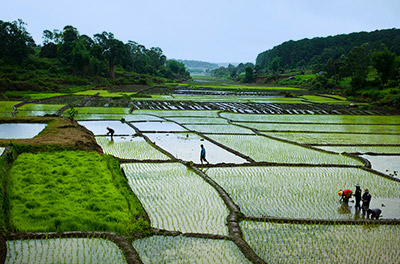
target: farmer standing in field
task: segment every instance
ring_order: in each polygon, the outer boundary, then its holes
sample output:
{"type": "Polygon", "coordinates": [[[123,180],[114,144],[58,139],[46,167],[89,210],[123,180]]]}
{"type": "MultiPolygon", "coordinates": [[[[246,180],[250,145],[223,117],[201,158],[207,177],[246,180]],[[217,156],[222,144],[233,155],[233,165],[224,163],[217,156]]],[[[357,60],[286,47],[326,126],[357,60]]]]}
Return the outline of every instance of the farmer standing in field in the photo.
{"type": "Polygon", "coordinates": [[[344,203],[348,203],[348,202],[352,195],[352,191],[349,189],[345,189],[344,191],[340,190],[339,189],[338,195],[341,196],[341,197],[339,201],[343,201],[344,203]]]}
{"type": "Polygon", "coordinates": [[[363,218],[367,212],[367,211],[369,208],[370,202],[372,197],[370,193],[369,195],[369,190],[367,189],[366,188],[362,197],[362,212],[363,218]]]}
{"type": "Polygon", "coordinates": [[[201,143],[201,147],[200,160],[202,165],[204,160],[206,162],[207,162],[208,165],[209,163],[206,159],[206,151],[203,145],[201,143]]]}
{"type": "Polygon", "coordinates": [[[107,128],[108,131],[106,135],[110,135],[111,136],[111,140],[113,140],[113,136],[115,132],[112,128],[108,127],[107,128]]]}
{"type": "Polygon", "coordinates": [[[356,201],[355,205],[355,209],[359,211],[361,208],[360,203],[361,199],[362,191],[359,184],[356,184],[355,187],[356,187],[355,194],[355,201],[356,201]]]}

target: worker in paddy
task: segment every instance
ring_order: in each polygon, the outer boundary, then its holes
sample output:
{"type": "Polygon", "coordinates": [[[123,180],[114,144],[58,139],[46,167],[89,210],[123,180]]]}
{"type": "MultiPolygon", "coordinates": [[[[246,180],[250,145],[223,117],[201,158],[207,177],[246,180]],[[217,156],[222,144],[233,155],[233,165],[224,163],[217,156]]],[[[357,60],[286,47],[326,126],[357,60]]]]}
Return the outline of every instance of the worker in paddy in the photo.
{"type": "Polygon", "coordinates": [[[111,140],[113,140],[113,136],[115,132],[113,129],[107,126],[107,129],[108,131],[106,135],[110,135],[111,136],[111,140]]]}
{"type": "Polygon", "coordinates": [[[206,159],[206,151],[203,145],[201,143],[201,147],[200,158],[201,164],[203,164],[203,161],[207,162],[208,165],[209,163],[206,159]]]}
{"type": "Polygon", "coordinates": [[[362,193],[362,191],[359,184],[356,184],[355,187],[356,187],[355,194],[355,209],[359,211],[360,211],[361,207],[360,204],[362,193]]]}
{"type": "Polygon", "coordinates": [[[365,213],[366,215],[368,208],[369,210],[370,202],[372,197],[371,194],[370,194],[368,189],[366,189],[365,188],[364,193],[362,196],[362,213],[363,217],[365,217],[365,213]]]}
{"type": "Polygon", "coordinates": [[[341,196],[340,200],[338,201],[342,201],[347,204],[352,195],[352,191],[349,189],[345,189],[344,191],[340,190],[339,189],[338,195],[341,196]]]}
{"type": "Polygon", "coordinates": [[[378,220],[382,212],[379,208],[376,208],[372,209],[368,209],[367,212],[367,218],[368,220],[371,214],[371,219],[372,219],[376,218],[374,219],[378,220]]]}

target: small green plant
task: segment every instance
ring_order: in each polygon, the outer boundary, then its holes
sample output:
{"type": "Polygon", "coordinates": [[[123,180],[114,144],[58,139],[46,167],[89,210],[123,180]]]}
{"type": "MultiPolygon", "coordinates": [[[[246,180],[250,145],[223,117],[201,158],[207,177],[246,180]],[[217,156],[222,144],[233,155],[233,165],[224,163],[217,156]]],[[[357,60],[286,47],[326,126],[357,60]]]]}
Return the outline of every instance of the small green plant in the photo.
{"type": "Polygon", "coordinates": [[[67,112],[67,116],[70,120],[74,120],[78,113],[78,111],[73,107],[71,107],[67,112]]]}

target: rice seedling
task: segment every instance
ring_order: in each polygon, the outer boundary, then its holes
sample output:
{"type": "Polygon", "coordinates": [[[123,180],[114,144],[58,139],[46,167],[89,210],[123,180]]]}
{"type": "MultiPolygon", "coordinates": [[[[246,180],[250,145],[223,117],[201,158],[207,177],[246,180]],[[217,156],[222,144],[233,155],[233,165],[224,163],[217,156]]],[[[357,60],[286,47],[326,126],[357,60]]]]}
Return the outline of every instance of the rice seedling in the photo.
{"type": "Polygon", "coordinates": [[[54,113],[59,109],[63,107],[65,105],[59,104],[35,104],[27,103],[29,104],[25,104],[20,107],[18,107],[18,111],[43,111],[54,112],[54,113]]]}
{"type": "Polygon", "coordinates": [[[247,114],[225,113],[221,113],[221,116],[236,121],[243,121],[250,122],[254,121],[261,122],[283,122],[298,123],[296,122],[305,123],[313,123],[318,124],[335,123],[358,124],[369,124],[373,125],[382,124],[400,124],[400,115],[386,116],[352,115],[312,115],[310,112],[310,115],[276,115],[254,114],[247,114]]]}
{"type": "Polygon", "coordinates": [[[168,117],[168,119],[183,124],[223,124],[227,125],[228,124],[226,120],[216,117],[215,118],[207,117],[168,117]]]}
{"type": "Polygon", "coordinates": [[[73,107],[81,114],[121,114],[119,115],[129,114],[129,112],[130,108],[116,107],[73,107]]]}
{"type": "Polygon", "coordinates": [[[264,137],[255,135],[209,135],[209,137],[239,152],[252,158],[257,161],[284,163],[296,163],[319,164],[335,164],[358,165],[364,165],[359,161],[349,157],[321,152],[302,147],[300,146],[282,142],[264,137]]]}
{"type": "Polygon", "coordinates": [[[287,131],[300,132],[304,131],[311,132],[330,132],[353,133],[369,133],[373,134],[386,133],[395,133],[400,134],[400,125],[387,125],[383,126],[379,125],[364,125],[342,124],[329,124],[331,125],[323,124],[294,124],[266,123],[242,123],[241,125],[252,128],[262,131],[287,131]]]}
{"type": "Polygon", "coordinates": [[[335,104],[348,105],[351,103],[345,98],[335,98],[337,99],[320,96],[310,95],[304,95],[300,97],[308,101],[315,103],[330,104],[335,104]]]}
{"type": "Polygon", "coordinates": [[[271,167],[246,167],[224,168],[210,168],[205,172],[209,176],[228,192],[234,201],[238,204],[245,215],[260,217],[268,216],[273,217],[315,219],[352,219],[356,216],[353,203],[349,203],[349,207],[342,206],[339,201],[338,190],[348,188],[355,190],[354,184],[359,183],[363,188],[368,188],[372,195],[371,208],[378,207],[382,209],[383,218],[390,219],[400,219],[400,183],[357,168],[311,167],[290,167],[275,166],[271,167]],[[382,208],[382,204],[386,205],[382,208]]]}
{"type": "Polygon", "coordinates": [[[156,149],[150,144],[141,137],[134,137],[132,136],[128,137],[124,137],[114,136],[112,141],[109,137],[96,136],[96,140],[103,150],[104,153],[112,155],[119,158],[125,159],[148,160],[152,159],[155,160],[167,160],[170,158],[164,154],[156,149]]]}
{"type": "Polygon", "coordinates": [[[217,263],[251,263],[240,251],[232,241],[186,237],[180,236],[175,237],[161,236],[155,236],[134,241],[133,245],[138,252],[141,258],[144,263],[208,263],[212,264],[217,263]]]}
{"type": "Polygon", "coordinates": [[[315,146],[313,147],[333,152],[340,153],[346,152],[347,153],[367,153],[388,154],[399,154],[400,152],[400,147],[398,146],[315,146]]]}
{"type": "Polygon", "coordinates": [[[143,205],[151,220],[152,227],[174,231],[227,235],[227,228],[224,221],[229,213],[218,193],[200,177],[179,163],[153,164],[155,163],[126,163],[121,165],[127,175],[128,181],[132,189],[143,205]]]}
{"type": "Polygon", "coordinates": [[[7,123],[3,124],[0,124],[0,138],[7,139],[17,139],[32,138],[39,134],[46,126],[46,124],[36,123],[7,123]]]}
{"type": "Polygon", "coordinates": [[[246,163],[246,160],[214,144],[193,133],[146,133],[149,139],[157,145],[170,153],[176,158],[181,159],[187,161],[199,162],[200,157],[200,145],[203,144],[206,149],[207,153],[207,160],[211,163],[219,163],[223,162],[228,163],[246,163]]]}
{"type": "Polygon", "coordinates": [[[42,239],[18,240],[7,241],[7,257],[5,262],[6,264],[10,263],[127,263],[122,251],[112,242],[108,240],[97,238],[64,238],[62,239],[46,239],[43,241],[42,239]]]}
{"type": "Polygon", "coordinates": [[[134,109],[133,114],[138,114],[142,115],[145,114],[149,114],[158,116],[163,117],[201,117],[205,118],[207,117],[212,118],[216,118],[218,117],[217,113],[219,112],[215,110],[203,110],[199,111],[191,110],[144,110],[140,109],[142,110],[135,110],[134,109]]]}
{"type": "Polygon", "coordinates": [[[270,132],[265,134],[291,141],[300,143],[313,145],[314,144],[324,144],[328,145],[333,144],[346,144],[350,145],[365,144],[377,144],[382,145],[399,144],[400,140],[400,134],[395,134],[391,135],[385,134],[382,135],[378,134],[362,134],[355,136],[352,134],[340,134],[302,133],[292,133],[278,132],[270,133],[270,132]]]}
{"type": "Polygon", "coordinates": [[[260,222],[242,221],[241,225],[245,240],[250,244],[254,251],[268,263],[397,263],[400,258],[400,226],[396,225],[379,225],[375,226],[361,225],[318,225],[284,224],[265,222],[260,222]]]}
{"type": "Polygon", "coordinates": [[[216,124],[198,125],[190,125],[185,124],[185,128],[186,127],[191,130],[206,134],[207,133],[223,133],[221,134],[233,133],[254,134],[254,132],[249,129],[247,129],[233,125],[216,124]]]}

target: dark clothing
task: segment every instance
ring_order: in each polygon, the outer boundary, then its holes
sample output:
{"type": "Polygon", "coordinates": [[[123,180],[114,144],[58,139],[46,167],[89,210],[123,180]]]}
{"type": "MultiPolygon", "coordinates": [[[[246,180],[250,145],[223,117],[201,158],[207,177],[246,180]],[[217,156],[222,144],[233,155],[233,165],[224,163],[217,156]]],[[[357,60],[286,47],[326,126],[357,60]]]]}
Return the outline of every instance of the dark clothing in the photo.
{"type": "Polygon", "coordinates": [[[356,209],[360,209],[361,208],[360,204],[362,191],[361,191],[360,187],[356,187],[355,196],[355,207],[356,209]]]}
{"type": "Polygon", "coordinates": [[[363,200],[362,207],[362,211],[364,217],[366,213],[369,208],[370,203],[372,196],[368,193],[364,193],[362,197],[362,202],[363,200]]]}
{"type": "Polygon", "coordinates": [[[112,137],[115,132],[112,128],[107,128],[108,132],[107,134],[108,136],[110,134],[112,137]]]}
{"type": "Polygon", "coordinates": [[[208,162],[206,163],[210,163],[206,160],[206,151],[204,147],[201,147],[200,160],[203,165],[203,161],[208,162]]]}
{"type": "Polygon", "coordinates": [[[367,212],[367,217],[368,219],[371,214],[371,219],[379,219],[379,217],[382,211],[380,209],[376,208],[372,209],[368,209],[367,212]]]}

